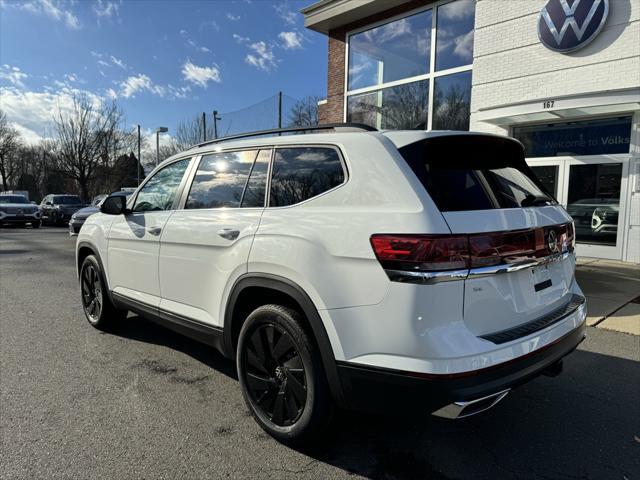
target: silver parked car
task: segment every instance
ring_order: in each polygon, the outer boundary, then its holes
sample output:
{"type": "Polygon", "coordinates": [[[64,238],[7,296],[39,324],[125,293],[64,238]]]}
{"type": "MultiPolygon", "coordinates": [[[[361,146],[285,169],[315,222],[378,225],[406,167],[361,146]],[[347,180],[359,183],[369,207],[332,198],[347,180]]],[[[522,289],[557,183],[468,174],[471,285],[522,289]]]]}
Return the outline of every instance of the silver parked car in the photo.
{"type": "Polygon", "coordinates": [[[0,194],[0,226],[3,224],[12,224],[23,225],[30,224],[34,228],[39,228],[41,224],[41,214],[38,206],[28,201],[26,197],[22,195],[12,194],[0,194]]]}

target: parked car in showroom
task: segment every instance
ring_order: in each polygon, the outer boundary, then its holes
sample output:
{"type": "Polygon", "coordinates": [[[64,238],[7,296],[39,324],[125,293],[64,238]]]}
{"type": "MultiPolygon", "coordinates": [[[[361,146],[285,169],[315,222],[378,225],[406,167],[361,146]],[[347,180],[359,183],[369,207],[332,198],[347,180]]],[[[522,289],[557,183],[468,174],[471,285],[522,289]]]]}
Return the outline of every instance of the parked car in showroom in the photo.
{"type": "Polygon", "coordinates": [[[23,225],[29,224],[34,228],[39,228],[41,225],[41,215],[38,206],[31,202],[23,195],[11,194],[0,194],[0,226],[4,224],[23,225]]]}
{"type": "Polygon", "coordinates": [[[155,169],[131,197],[111,196],[101,204],[101,212],[88,218],[78,236],[76,257],[82,306],[88,322],[99,330],[113,327],[132,311],[213,346],[235,362],[244,400],[259,425],[278,440],[294,444],[314,437],[327,424],[333,406],[364,410],[407,411],[413,408],[449,418],[467,417],[493,407],[515,387],[543,373],[557,376],[564,358],[585,338],[586,301],[575,279],[574,227],[570,215],[548,195],[525,161],[523,145],[513,138],[471,132],[379,131],[363,125],[341,124],[254,133],[205,142],[170,158],[155,169]]]}
{"type": "MultiPolygon", "coordinates": [[[[102,194],[95,197],[94,198],[89,206],[81,209],[75,212],[69,221],[69,232],[70,236],[74,236],[78,234],[82,226],[89,216],[99,212],[99,207],[104,200],[110,195],[106,194],[102,194]]],[[[121,195],[125,197],[129,196],[134,192],[126,190],[128,191],[121,191],[115,192],[111,195],[121,195]]]]}
{"type": "Polygon", "coordinates": [[[80,209],[87,205],[77,195],[63,194],[49,194],[44,197],[40,205],[42,217],[42,222],[47,225],[59,226],[68,222],[73,214],[80,209]]]}
{"type": "Polygon", "coordinates": [[[614,244],[616,240],[618,227],[620,198],[592,198],[590,199],[582,199],[578,201],[567,205],[567,210],[574,220],[577,236],[581,239],[596,242],[608,242],[614,244]]]}

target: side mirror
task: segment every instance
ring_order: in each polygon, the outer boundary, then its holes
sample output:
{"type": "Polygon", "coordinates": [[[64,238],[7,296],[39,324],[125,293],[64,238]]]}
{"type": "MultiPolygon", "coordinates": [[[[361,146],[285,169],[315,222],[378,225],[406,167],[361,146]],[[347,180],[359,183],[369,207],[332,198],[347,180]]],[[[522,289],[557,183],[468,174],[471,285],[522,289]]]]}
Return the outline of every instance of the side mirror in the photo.
{"type": "Polygon", "coordinates": [[[45,205],[50,206],[54,205],[53,204],[51,201],[47,201],[45,204],[45,205]]]}
{"type": "Polygon", "coordinates": [[[127,200],[125,196],[119,195],[113,195],[106,198],[100,207],[101,213],[112,215],[118,215],[122,214],[127,213],[126,204],[127,200]]]}

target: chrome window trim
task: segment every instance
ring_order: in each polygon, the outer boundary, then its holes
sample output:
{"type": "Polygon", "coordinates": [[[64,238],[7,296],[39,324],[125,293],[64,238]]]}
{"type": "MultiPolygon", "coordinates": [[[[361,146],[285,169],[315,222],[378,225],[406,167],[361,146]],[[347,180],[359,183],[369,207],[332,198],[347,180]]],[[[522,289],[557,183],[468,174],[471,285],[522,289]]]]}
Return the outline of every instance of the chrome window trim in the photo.
{"type": "Polygon", "coordinates": [[[484,267],[479,267],[468,269],[460,269],[448,271],[409,271],[390,269],[385,269],[385,272],[390,280],[395,282],[421,284],[429,284],[470,279],[516,272],[539,266],[546,265],[557,262],[561,262],[567,259],[575,253],[572,252],[565,252],[550,255],[545,257],[526,259],[513,263],[484,267]]]}

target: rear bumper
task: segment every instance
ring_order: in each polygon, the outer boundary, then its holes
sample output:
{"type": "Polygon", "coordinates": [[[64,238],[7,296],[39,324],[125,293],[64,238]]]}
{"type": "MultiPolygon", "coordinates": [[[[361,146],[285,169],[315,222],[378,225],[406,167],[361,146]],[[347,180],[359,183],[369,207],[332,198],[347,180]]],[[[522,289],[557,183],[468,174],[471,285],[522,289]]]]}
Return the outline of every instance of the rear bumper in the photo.
{"type": "Polygon", "coordinates": [[[582,322],[579,326],[553,342],[520,357],[482,369],[451,374],[431,374],[401,371],[355,364],[348,362],[338,362],[338,372],[348,407],[358,410],[373,411],[387,411],[391,408],[408,409],[416,409],[432,412],[454,402],[463,402],[489,396],[518,386],[529,381],[573,351],[585,337],[586,324],[582,322]]]}

